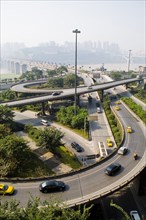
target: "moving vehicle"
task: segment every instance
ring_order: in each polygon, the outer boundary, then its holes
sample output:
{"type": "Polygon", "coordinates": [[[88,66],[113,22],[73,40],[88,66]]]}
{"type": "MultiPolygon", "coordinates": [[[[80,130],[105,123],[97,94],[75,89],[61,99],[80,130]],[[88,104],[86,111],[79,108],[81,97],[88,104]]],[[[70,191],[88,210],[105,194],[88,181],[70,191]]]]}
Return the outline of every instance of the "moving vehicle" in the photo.
{"type": "Polygon", "coordinates": [[[49,126],[49,122],[46,120],[42,119],[41,122],[41,124],[46,125],[44,126],[49,126]]]}
{"type": "Polygon", "coordinates": [[[53,92],[52,95],[55,96],[60,95],[60,92],[53,92]]]}
{"type": "Polygon", "coordinates": [[[129,125],[126,130],[128,134],[129,133],[132,133],[132,129],[129,125]]]}
{"type": "Polygon", "coordinates": [[[5,195],[5,194],[10,195],[12,195],[14,192],[14,187],[10,185],[2,184],[0,184],[0,194],[5,195]]]}
{"type": "Polygon", "coordinates": [[[132,220],[141,220],[141,219],[137,211],[135,210],[134,210],[130,212],[130,216],[132,220]]]}
{"type": "Polygon", "coordinates": [[[72,148],[73,148],[78,152],[82,152],[83,150],[81,146],[77,143],[76,142],[72,142],[71,144],[72,148]]]}
{"type": "Polygon", "coordinates": [[[118,105],[122,103],[118,100],[119,101],[116,101],[117,106],[118,105]]]}
{"type": "Polygon", "coordinates": [[[109,175],[110,176],[114,175],[115,173],[121,169],[121,165],[118,163],[113,163],[109,165],[105,170],[105,174],[109,175]]]}
{"type": "Polygon", "coordinates": [[[120,110],[119,106],[115,106],[115,110],[119,111],[120,110]]]}
{"type": "Polygon", "coordinates": [[[96,107],[100,107],[100,103],[98,102],[96,102],[96,107]]]}
{"type": "Polygon", "coordinates": [[[92,86],[91,85],[86,88],[88,89],[92,89],[92,86]]]}
{"type": "Polygon", "coordinates": [[[136,161],[138,158],[138,154],[135,152],[133,156],[136,161]]]}
{"type": "Polygon", "coordinates": [[[102,112],[100,107],[97,107],[97,113],[101,113],[102,112]]]}
{"type": "Polygon", "coordinates": [[[110,138],[107,138],[107,145],[108,147],[112,147],[113,145],[113,144],[110,138]]]}
{"type": "Polygon", "coordinates": [[[123,146],[124,147],[120,147],[118,151],[118,154],[123,155],[124,155],[128,152],[128,148],[123,146]]]}
{"type": "Polygon", "coordinates": [[[61,191],[65,190],[66,186],[64,182],[55,180],[50,180],[46,181],[40,184],[39,189],[41,192],[45,193],[57,191],[61,191]]]}

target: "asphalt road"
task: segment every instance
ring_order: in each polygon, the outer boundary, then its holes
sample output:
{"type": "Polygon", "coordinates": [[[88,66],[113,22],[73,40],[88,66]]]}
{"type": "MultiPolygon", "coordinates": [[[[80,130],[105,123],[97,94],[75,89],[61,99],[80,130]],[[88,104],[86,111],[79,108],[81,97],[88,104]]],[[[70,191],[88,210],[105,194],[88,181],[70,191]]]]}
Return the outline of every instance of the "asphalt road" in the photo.
{"type": "MultiPolygon", "coordinates": [[[[127,110],[124,106],[120,106],[121,110],[117,112],[121,119],[124,120],[124,126],[131,126],[134,131],[132,134],[127,134],[125,146],[127,146],[129,150],[128,154],[124,156],[115,155],[107,161],[100,165],[96,167],[81,173],[59,179],[64,181],[67,185],[67,190],[64,192],[45,194],[40,193],[38,188],[40,181],[29,182],[25,183],[19,183],[21,182],[16,183],[12,182],[12,183],[16,189],[16,192],[13,198],[20,200],[20,204],[24,207],[31,195],[36,196],[41,198],[41,200],[46,200],[50,201],[55,199],[75,204],[77,202],[85,201],[85,199],[93,198],[97,197],[103,193],[105,193],[109,190],[111,191],[119,185],[128,180],[135,172],[139,170],[139,167],[143,161],[142,157],[144,156],[146,139],[144,131],[140,124],[127,110]],[[110,177],[104,174],[104,170],[111,162],[119,162],[122,166],[121,171],[114,176],[110,177]],[[133,152],[136,150],[139,155],[139,160],[133,160],[133,152]]],[[[12,197],[3,197],[2,200],[10,200],[12,197]]]]}

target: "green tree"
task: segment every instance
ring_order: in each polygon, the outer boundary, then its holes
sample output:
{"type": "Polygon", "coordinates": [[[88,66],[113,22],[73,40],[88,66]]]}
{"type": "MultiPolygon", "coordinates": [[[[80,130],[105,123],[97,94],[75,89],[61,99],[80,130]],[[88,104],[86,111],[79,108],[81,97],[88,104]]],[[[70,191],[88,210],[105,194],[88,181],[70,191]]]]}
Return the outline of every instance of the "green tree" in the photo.
{"type": "Polygon", "coordinates": [[[126,220],[131,220],[131,219],[127,213],[125,212],[123,208],[118,205],[114,203],[113,202],[112,200],[110,203],[110,206],[114,207],[122,213],[125,219],[126,220]]]}
{"type": "Polygon", "coordinates": [[[16,95],[17,94],[13,91],[11,90],[7,90],[3,92],[2,93],[2,98],[5,100],[12,100],[17,98],[16,95]]]}
{"type": "Polygon", "coordinates": [[[0,124],[11,123],[13,120],[14,114],[9,107],[0,105],[0,124]]]}
{"type": "Polygon", "coordinates": [[[14,200],[12,200],[9,202],[5,201],[0,203],[0,219],[5,220],[54,220],[87,220],[87,219],[90,215],[89,211],[90,211],[91,206],[87,209],[85,205],[82,210],[80,207],[75,210],[74,209],[65,207],[62,203],[53,201],[55,202],[51,204],[50,205],[47,201],[41,202],[39,198],[31,198],[28,202],[25,208],[21,208],[18,201],[14,200]]]}
{"type": "Polygon", "coordinates": [[[40,130],[39,143],[40,145],[49,149],[49,150],[53,150],[53,148],[58,147],[60,146],[60,142],[62,137],[63,137],[63,133],[57,129],[51,127],[49,128],[45,128],[44,130],[40,130]]]}
{"type": "Polygon", "coordinates": [[[54,88],[63,88],[64,84],[64,82],[63,78],[62,78],[58,77],[60,78],[55,78],[49,79],[47,84],[48,84],[49,87],[54,88]]]}
{"type": "Polygon", "coordinates": [[[57,74],[56,70],[47,70],[47,73],[49,77],[53,77],[53,76],[57,75],[57,74]]]}
{"type": "Polygon", "coordinates": [[[4,124],[0,124],[0,139],[2,139],[8,135],[12,134],[11,133],[11,130],[8,126],[4,124]]]}
{"type": "MultiPolygon", "coordinates": [[[[17,170],[18,170],[21,163],[23,164],[28,163],[29,159],[29,154],[30,150],[26,143],[23,139],[19,137],[14,134],[13,135],[9,135],[5,137],[6,138],[0,140],[0,160],[5,159],[7,163],[6,164],[7,170],[7,174],[12,174],[17,170]],[[9,163],[9,167],[8,165],[9,163]]],[[[1,169],[0,172],[3,172],[1,169]]]]}

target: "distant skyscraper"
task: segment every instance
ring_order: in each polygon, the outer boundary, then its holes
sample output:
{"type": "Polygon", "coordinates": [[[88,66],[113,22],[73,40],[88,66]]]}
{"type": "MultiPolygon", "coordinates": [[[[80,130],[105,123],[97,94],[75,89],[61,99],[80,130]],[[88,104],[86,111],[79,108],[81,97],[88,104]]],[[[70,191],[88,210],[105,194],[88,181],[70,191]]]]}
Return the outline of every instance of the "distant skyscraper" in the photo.
{"type": "Polygon", "coordinates": [[[22,66],[22,74],[27,72],[27,64],[22,64],[21,68],[22,66]]]}
{"type": "Polygon", "coordinates": [[[11,73],[15,73],[15,65],[14,61],[11,61],[11,73]]]}
{"type": "Polygon", "coordinates": [[[20,64],[21,63],[17,62],[15,64],[15,72],[16,74],[20,74],[20,64]]]}

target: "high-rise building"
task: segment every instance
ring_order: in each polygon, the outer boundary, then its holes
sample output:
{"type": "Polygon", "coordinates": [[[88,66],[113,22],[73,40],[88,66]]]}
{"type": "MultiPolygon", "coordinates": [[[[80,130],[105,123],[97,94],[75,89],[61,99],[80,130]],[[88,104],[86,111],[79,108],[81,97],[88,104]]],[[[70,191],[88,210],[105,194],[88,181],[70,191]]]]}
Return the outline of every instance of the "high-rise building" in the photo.
{"type": "Polygon", "coordinates": [[[11,73],[15,73],[15,65],[14,61],[11,61],[11,73]]]}
{"type": "Polygon", "coordinates": [[[22,69],[22,74],[27,72],[27,64],[22,64],[21,69],[22,67],[21,71],[22,69]]]}
{"type": "Polygon", "coordinates": [[[15,64],[15,72],[16,74],[20,74],[20,64],[21,63],[17,62],[15,64]]]}

